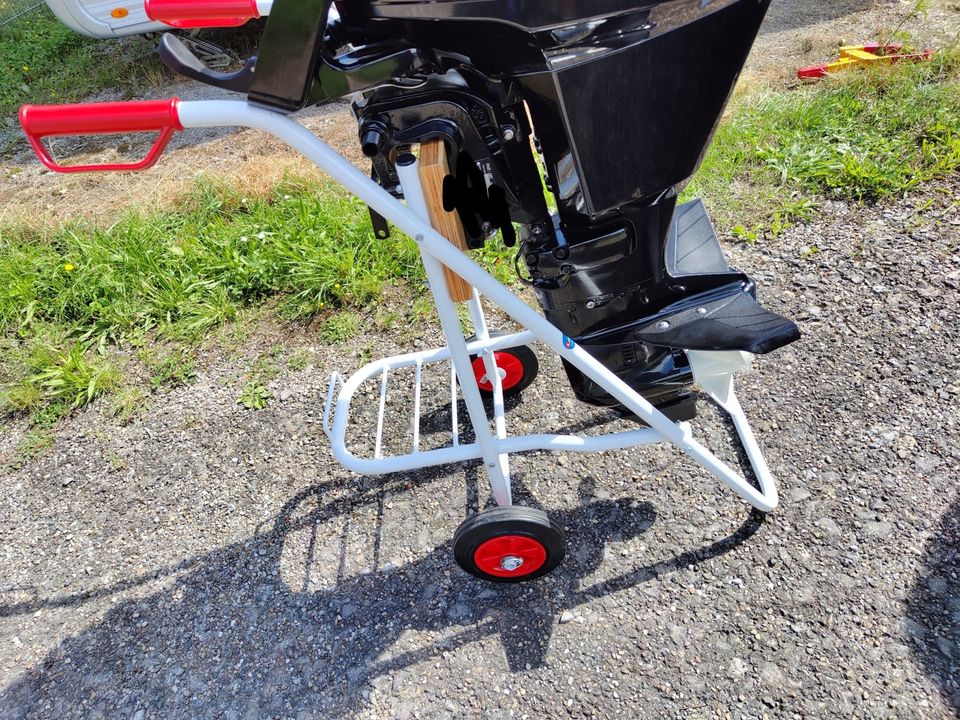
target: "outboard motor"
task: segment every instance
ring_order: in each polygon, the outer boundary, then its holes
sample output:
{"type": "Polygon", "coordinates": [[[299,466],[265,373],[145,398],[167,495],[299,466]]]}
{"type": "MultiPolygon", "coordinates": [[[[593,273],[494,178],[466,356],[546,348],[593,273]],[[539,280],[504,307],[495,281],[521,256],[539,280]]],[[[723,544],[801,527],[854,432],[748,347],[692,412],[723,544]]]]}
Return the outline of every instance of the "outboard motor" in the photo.
{"type": "MultiPolygon", "coordinates": [[[[754,281],[728,266],[702,202],[677,204],[678,189],[696,171],[768,8],[769,0],[513,0],[354,0],[336,3],[337,17],[331,20],[330,0],[275,0],[249,96],[254,102],[285,111],[352,94],[362,151],[371,159],[373,178],[399,197],[395,159],[413,144],[441,137],[454,161],[444,188],[444,205],[459,212],[473,248],[500,233],[505,244],[516,247],[518,273],[533,289],[547,318],[670,417],[682,421],[696,415],[692,374],[684,350],[739,350],[763,355],[799,338],[796,325],[758,306],[754,281]],[[549,210],[543,185],[555,200],[556,212],[549,210]]],[[[616,401],[570,365],[566,371],[579,400],[612,407],[616,401]]],[[[377,236],[387,236],[387,224],[372,213],[377,236]]]]}

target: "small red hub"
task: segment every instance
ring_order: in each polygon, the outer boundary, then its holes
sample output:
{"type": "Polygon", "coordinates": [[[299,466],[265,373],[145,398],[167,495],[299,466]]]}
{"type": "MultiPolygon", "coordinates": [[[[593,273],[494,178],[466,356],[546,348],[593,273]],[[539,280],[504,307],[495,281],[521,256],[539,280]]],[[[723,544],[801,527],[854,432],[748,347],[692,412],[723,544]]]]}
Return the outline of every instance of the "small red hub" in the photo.
{"type": "MultiPolygon", "coordinates": [[[[522,381],[524,373],[523,364],[517,357],[507,352],[494,352],[495,365],[506,374],[502,379],[502,387],[504,391],[510,390],[522,381]]],[[[484,392],[493,392],[493,382],[487,375],[484,359],[480,356],[474,359],[472,365],[478,385],[484,392]]]]}
{"type": "Polygon", "coordinates": [[[483,542],[474,552],[474,562],[480,570],[492,576],[506,578],[522,577],[534,573],[544,565],[547,559],[547,551],[543,544],[531,537],[520,535],[503,535],[483,542]]]}

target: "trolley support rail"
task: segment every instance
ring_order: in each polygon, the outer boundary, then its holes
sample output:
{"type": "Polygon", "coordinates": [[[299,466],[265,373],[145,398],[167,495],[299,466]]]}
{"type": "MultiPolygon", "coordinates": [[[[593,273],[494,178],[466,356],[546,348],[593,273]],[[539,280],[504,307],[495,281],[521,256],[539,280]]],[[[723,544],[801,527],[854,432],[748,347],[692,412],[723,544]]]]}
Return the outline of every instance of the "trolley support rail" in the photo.
{"type": "MultiPolygon", "coordinates": [[[[388,473],[481,458],[488,473],[494,497],[501,506],[511,504],[508,454],[539,449],[584,452],[619,449],[660,442],[672,443],[759,511],[770,512],[778,505],[777,488],[733,390],[733,374],[747,365],[741,353],[691,353],[691,363],[697,381],[731,417],[758,479],[759,490],[698,441],[687,424],[676,424],[431,227],[415,162],[399,169],[408,206],[401,203],[321,140],[291,118],[254,107],[242,101],[172,102],[180,128],[239,126],[263,130],[283,140],[410,237],[417,240],[447,342],[446,348],[390,358],[369,364],[345,381],[334,373],[325,406],[324,429],[329,433],[335,457],[351,470],[363,473],[388,473]],[[496,349],[538,340],[595,381],[650,428],[592,437],[557,435],[507,436],[503,411],[503,388],[493,355],[496,349]],[[419,453],[420,379],[424,364],[451,361],[477,440],[467,445],[458,441],[456,414],[453,421],[453,446],[419,453]],[[414,453],[395,457],[379,457],[387,373],[393,368],[412,367],[416,370],[414,453]],[[382,384],[377,449],[374,459],[357,458],[346,448],[346,434],[351,398],[362,383],[379,375],[382,384]],[[468,304],[478,339],[469,343],[462,332],[456,308],[446,292],[443,268],[447,267],[477,289],[468,304]],[[491,337],[479,302],[481,293],[522,327],[524,332],[504,337],[491,337]],[[480,355],[494,390],[494,425],[491,429],[472,367],[471,355],[480,355]]],[[[20,118],[29,136],[31,108],[24,108],[20,118]]],[[[457,382],[451,379],[453,413],[456,409],[457,382]]],[[[69,121],[57,135],[69,134],[69,121]]]]}

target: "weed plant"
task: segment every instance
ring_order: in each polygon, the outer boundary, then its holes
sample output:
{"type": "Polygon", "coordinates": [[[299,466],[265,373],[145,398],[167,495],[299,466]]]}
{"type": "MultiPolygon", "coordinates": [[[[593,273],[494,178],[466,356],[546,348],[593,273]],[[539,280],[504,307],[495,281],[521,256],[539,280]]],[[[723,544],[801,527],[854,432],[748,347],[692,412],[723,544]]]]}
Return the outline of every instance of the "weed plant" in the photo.
{"type": "MultiPolygon", "coordinates": [[[[165,74],[156,56],[155,41],[144,38],[132,38],[119,42],[108,43],[82,36],[60,23],[45,5],[23,15],[5,26],[0,26],[0,118],[12,117],[23,103],[66,102],[78,100],[107,88],[127,90],[134,94],[142,87],[153,84],[165,74]]],[[[1,12],[6,1],[0,0],[1,12]]]]}
{"type": "Polygon", "coordinates": [[[938,52],[933,62],[880,67],[841,73],[812,85],[799,87],[790,92],[765,91],[745,96],[719,128],[702,167],[684,193],[687,197],[705,196],[720,225],[747,239],[778,234],[796,219],[807,217],[820,199],[838,199],[869,203],[900,195],[960,169],[960,53],[950,50],[938,52]]]}

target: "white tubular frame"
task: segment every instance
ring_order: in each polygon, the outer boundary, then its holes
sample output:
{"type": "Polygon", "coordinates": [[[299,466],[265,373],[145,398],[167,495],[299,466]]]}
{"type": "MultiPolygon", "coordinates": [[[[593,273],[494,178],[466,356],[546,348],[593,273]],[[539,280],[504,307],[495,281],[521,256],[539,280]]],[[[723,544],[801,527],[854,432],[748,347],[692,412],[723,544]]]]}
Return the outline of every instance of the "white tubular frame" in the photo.
{"type": "Polygon", "coordinates": [[[693,370],[704,389],[730,414],[760,484],[759,490],[692,437],[689,425],[674,423],[645,399],[433,229],[426,217],[423,196],[415,165],[398,169],[408,206],[402,204],[307,129],[286,116],[253,107],[242,101],[198,101],[179,104],[179,119],[185,128],[240,126],[263,130],[286,142],[407,235],[417,240],[447,342],[445,348],[384,359],[366,366],[345,381],[334,373],[326,401],[324,427],[330,436],[335,458],[353,471],[366,474],[383,474],[482,458],[488,474],[494,496],[500,506],[511,504],[508,454],[533,450],[586,452],[621,449],[665,441],[676,446],[759,511],[770,512],[778,505],[777,488],[733,391],[733,373],[743,365],[730,361],[731,353],[694,353],[693,370]],[[598,436],[533,435],[506,437],[501,380],[493,365],[493,351],[539,340],[598,384],[650,427],[646,429],[598,436]],[[459,444],[456,415],[456,383],[452,381],[453,446],[419,452],[420,375],[424,364],[449,361],[453,366],[477,439],[468,445],[459,444]],[[415,368],[414,453],[395,457],[378,457],[388,372],[403,367],[415,368]],[[442,267],[450,268],[500,308],[526,331],[511,336],[490,338],[476,292],[469,309],[476,328],[476,342],[465,341],[454,303],[448,298],[442,267]],[[377,450],[373,459],[357,458],[346,449],[346,434],[351,398],[363,382],[381,376],[381,413],[378,420],[377,450]],[[487,418],[469,357],[481,354],[495,390],[493,431],[487,418]],[[728,363],[704,363],[714,356],[728,363]]]}

